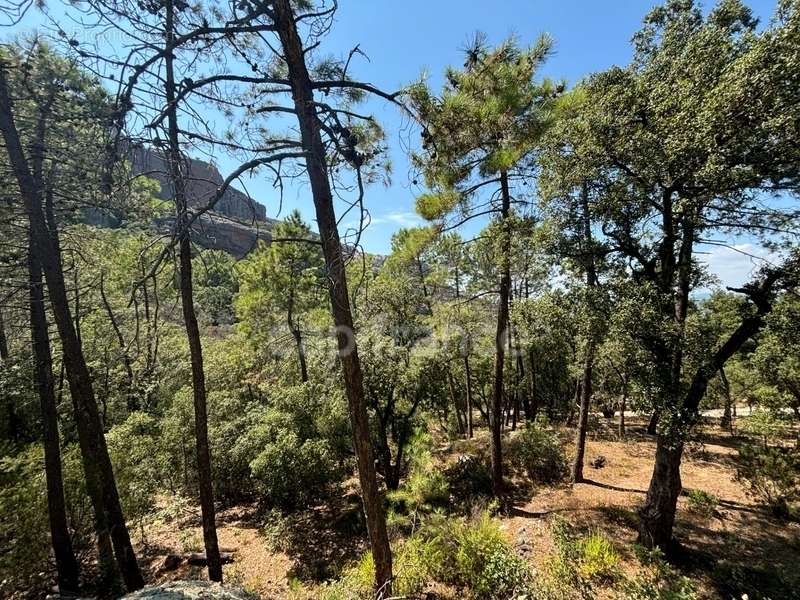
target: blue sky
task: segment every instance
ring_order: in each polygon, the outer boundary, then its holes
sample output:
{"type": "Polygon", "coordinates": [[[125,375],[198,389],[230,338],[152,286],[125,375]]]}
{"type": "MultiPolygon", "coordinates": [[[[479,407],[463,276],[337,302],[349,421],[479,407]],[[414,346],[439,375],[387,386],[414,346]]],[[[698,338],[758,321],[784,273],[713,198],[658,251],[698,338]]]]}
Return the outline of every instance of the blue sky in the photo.
{"type": "MultiPolygon", "coordinates": [[[[524,44],[532,43],[541,32],[548,32],[555,40],[555,52],[545,65],[542,74],[572,84],[593,72],[629,62],[632,53],[630,39],[639,28],[643,17],[656,2],[652,0],[503,0],[492,2],[481,0],[411,0],[399,1],[377,0],[343,0],[327,48],[332,53],[345,52],[357,43],[371,60],[356,62],[358,76],[387,90],[393,90],[427,72],[433,85],[440,86],[442,71],[450,64],[460,65],[463,61],[461,50],[475,30],[485,31],[491,43],[496,43],[513,34],[524,44]]],[[[419,223],[413,208],[414,198],[420,190],[411,184],[403,149],[409,138],[416,144],[414,134],[393,107],[374,102],[371,107],[387,128],[394,167],[391,187],[371,187],[366,202],[373,221],[361,240],[368,251],[388,252],[391,234],[400,227],[419,223]]],[[[739,285],[749,278],[756,265],[747,255],[727,248],[707,247],[703,256],[714,272],[726,285],[739,285]]],[[[775,0],[749,0],[748,4],[765,25],[775,9],[775,0]]],[[[745,253],[764,254],[748,240],[741,240],[735,247],[745,253]]],[[[307,191],[302,189],[296,198],[302,204],[307,191]]],[[[714,3],[704,2],[704,9],[710,9],[714,3]]],[[[309,204],[304,213],[313,217],[309,204]]]]}
{"type": "MultiPolygon", "coordinates": [[[[490,43],[496,43],[513,34],[524,44],[532,43],[541,32],[548,32],[555,39],[555,50],[541,74],[572,84],[592,72],[627,63],[631,57],[630,37],[639,29],[642,18],[656,2],[652,0],[475,0],[340,0],[340,7],[332,30],[321,51],[335,55],[344,55],[357,44],[370,59],[355,58],[350,73],[387,91],[396,90],[427,72],[434,88],[440,86],[445,66],[463,63],[461,50],[476,30],[486,32],[490,43]]],[[[367,190],[366,204],[373,221],[361,238],[367,252],[388,253],[392,233],[401,227],[422,223],[414,212],[414,199],[421,189],[411,183],[405,147],[417,144],[417,133],[394,107],[381,101],[370,101],[366,107],[383,123],[387,133],[393,167],[392,181],[388,187],[374,185],[367,190]]],[[[298,208],[309,223],[314,221],[314,213],[307,186],[299,185],[286,191],[281,212],[271,183],[262,177],[246,180],[246,191],[266,206],[268,216],[282,217],[292,208],[298,208]]],[[[726,284],[737,284],[747,279],[754,265],[745,255],[722,248],[709,248],[708,262],[726,284]]],[[[775,0],[745,0],[764,24],[768,21],[775,7],[775,0]]],[[[233,160],[221,155],[216,159],[224,176],[238,164],[233,160]]],[[[745,251],[760,252],[745,240],[741,245],[745,251]]],[[[24,24],[29,27],[38,20],[33,16],[24,24]]],[[[705,1],[704,8],[709,9],[714,3],[705,1]]]]}

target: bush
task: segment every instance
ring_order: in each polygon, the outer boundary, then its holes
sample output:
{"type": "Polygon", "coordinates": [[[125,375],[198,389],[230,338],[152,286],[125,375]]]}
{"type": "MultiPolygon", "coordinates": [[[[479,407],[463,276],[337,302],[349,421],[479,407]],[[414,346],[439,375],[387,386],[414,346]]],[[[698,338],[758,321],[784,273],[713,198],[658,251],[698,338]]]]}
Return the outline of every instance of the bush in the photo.
{"type": "Polygon", "coordinates": [[[718,504],[718,498],[714,495],[702,490],[691,490],[687,496],[687,502],[689,510],[697,514],[707,518],[713,516],[718,504]]]}
{"type": "Polygon", "coordinates": [[[416,519],[417,513],[428,513],[436,507],[445,506],[450,498],[449,482],[430,453],[430,435],[417,431],[408,445],[409,469],[409,476],[399,489],[388,493],[389,511],[388,517],[394,529],[406,529],[413,522],[405,516],[412,513],[416,519]]]}
{"type": "Polygon", "coordinates": [[[143,533],[143,521],[152,511],[155,505],[155,498],[160,486],[162,475],[167,469],[162,461],[163,457],[159,444],[160,432],[157,421],[153,417],[141,412],[134,412],[122,423],[111,429],[107,436],[108,449],[113,464],[116,481],[124,514],[128,521],[138,523],[143,533]]]}
{"type": "Polygon", "coordinates": [[[463,502],[483,496],[492,496],[492,486],[491,473],[486,461],[478,457],[470,455],[460,455],[455,462],[445,470],[445,477],[449,483],[451,493],[463,502]]]}
{"type": "MultiPolygon", "coordinates": [[[[478,600],[507,600],[524,597],[530,590],[532,574],[525,561],[516,555],[500,530],[498,522],[485,510],[473,519],[448,518],[443,513],[432,513],[414,534],[394,549],[394,580],[393,595],[400,597],[418,597],[430,583],[437,582],[455,586],[467,592],[469,597],[478,600]]],[[[326,586],[321,596],[325,600],[351,600],[371,598],[374,578],[374,564],[370,553],[366,553],[359,562],[344,572],[339,580],[326,586]]]]}
{"type": "MultiPolygon", "coordinates": [[[[267,505],[290,508],[317,498],[345,471],[351,446],[344,398],[340,391],[312,384],[275,388],[274,395],[266,398],[244,391],[229,390],[209,392],[208,399],[209,436],[211,447],[214,489],[218,500],[232,502],[256,498],[267,505]]],[[[193,428],[194,418],[191,389],[187,387],[176,392],[161,424],[164,454],[171,468],[162,476],[170,488],[191,491],[196,480],[196,465],[193,428]]]]}
{"type": "Polygon", "coordinates": [[[587,537],[581,540],[579,560],[580,565],[579,570],[580,574],[584,579],[593,580],[604,580],[613,579],[617,573],[617,569],[620,558],[613,545],[605,536],[598,532],[593,532],[587,537]]]}
{"type": "Polygon", "coordinates": [[[566,455],[557,436],[549,430],[536,426],[528,426],[510,440],[507,449],[507,455],[509,460],[514,467],[525,472],[532,480],[541,483],[550,483],[558,481],[564,478],[568,471],[568,464],[566,455]]]}
{"type": "Polygon", "coordinates": [[[456,519],[442,519],[429,523],[419,534],[430,539],[436,549],[434,555],[441,558],[435,575],[439,581],[469,590],[472,598],[486,600],[516,598],[528,590],[532,575],[525,561],[516,555],[500,529],[497,520],[493,519],[488,511],[484,510],[478,516],[468,520],[456,519]]]}
{"type": "Polygon", "coordinates": [[[269,442],[265,444],[262,450],[250,464],[251,471],[255,486],[263,501],[269,504],[287,508],[291,508],[319,497],[328,485],[339,476],[339,469],[326,441],[310,439],[302,440],[294,432],[282,430],[269,442]]]}
{"type": "Polygon", "coordinates": [[[645,569],[644,573],[629,580],[623,585],[622,590],[624,597],[633,600],[695,600],[697,595],[690,579],[681,575],[670,566],[665,560],[659,549],[650,550],[640,547],[636,547],[637,553],[645,569]]]}
{"type": "Polygon", "coordinates": [[[800,457],[796,449],[792,449],[746,444],[739,449],[739,463],[737,467],[736,479],[745,483],[750,493],[770,507],[776,516],[789,517],[791,510],[790,503],[800,498],[800,457]]]}
{"type": "MultiPolygon", "coordinates": [[[[26,590],[33,596],[39,591],[46,592],[55,576],[51,553],[43,448],[36,443],[17,454],[0,457],[0,556],[0,597],[4,597],[14,591],[26,590]]],[[[93,530],[91,506],[85,492],[82,467],[78,450],[75,446],[64,448],[62,452],[62,471],[66,507],[73,549],[79,561],[86,564],[93,549],[93,530]]]]}
{"type": "Polygon", "coordinates": [[[548,562],[545,570],[548,577],[543,586],[551,590],[566,586],[587,595],[593,583],[617,579],[619,572],[618,568],[620,557],[610,540],[597,530],[586,535],[582,534],[563,518],[557,515],[551,522],[551,530],[557,553],[548,562]]]}
{"type": "MultiPolygon", "coordinates": [[[[436,555],[437,551],[435,544],[418,536],[413,536],[393,549],[393,595],[400,597],[417,597],[432,580],[434,570],[442,558],[436,555]]],[[[326,586],[322,595],[323,600],[360,600],[373,597],[373,587],[375,575],[374,561],[371,552],[366,552],[358,562],[344,572],[339,580],[326,586]]]]}

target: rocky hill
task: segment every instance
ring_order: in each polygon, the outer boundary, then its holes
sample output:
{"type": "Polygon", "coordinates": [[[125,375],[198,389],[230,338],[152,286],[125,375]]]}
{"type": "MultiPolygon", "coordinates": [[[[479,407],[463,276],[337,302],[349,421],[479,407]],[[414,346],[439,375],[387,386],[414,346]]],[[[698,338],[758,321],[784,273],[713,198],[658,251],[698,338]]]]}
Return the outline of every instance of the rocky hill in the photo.
{"type": "MultiPolygon", "coordinates": [[[[186,191],[190,206],[198,208],[206,205],[214,195],[224,179],[216,167],[202,160],[188,158],[188,170],[186,180],[186,191]]],[[[135,173],[144,175],[159,182],[161,188],[158,196],[165,200],[173,198],[168,175],[168,166],[162,154],[149,148],[140,145],[131,147],[128,152],[128,158],[135,173]]],[[[216,204],[215,212],[245,223],[257,221],[267,222],[265,207],[244,193],[231,186],[216,204]]]]}
{"type": "MultiPolygon", "coordinates": [[[[208,248],[221,249],[241,258],[256,246],[259,239],[269,241],[271,229],[277,221],[266,217],[265,207],[245,193],[231,186],[216,204],[214,211],[209,211],[198,220],[192,232],[193,238],[198,244],[208,248]]],[[[205,207],[224,180],[218,169],[213,165],[205,161],[189,158],[186,188],[189,205],[194,208],[205,207]]],[[[128,149],[127,155],[134,172],[155,180],[160,184],[159,198],[170,201],[173,197],[168,174],[168,166],[162,154],[139,144],[128,149]]],[[[174,220],[168,217],[157,221],[158,228],[168,229],[174,220]]]]}

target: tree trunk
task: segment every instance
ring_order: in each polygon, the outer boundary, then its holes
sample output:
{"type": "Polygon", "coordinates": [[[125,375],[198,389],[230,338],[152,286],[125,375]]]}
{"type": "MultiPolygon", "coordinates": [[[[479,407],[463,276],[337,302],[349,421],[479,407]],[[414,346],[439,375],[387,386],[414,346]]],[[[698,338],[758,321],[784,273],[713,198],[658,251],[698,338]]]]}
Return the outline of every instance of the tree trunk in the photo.
{"type": "MultiPolygon", "coordinates": [[[[580,403],[578,423],[576,433],[576,452],[571,471],[571,483],[580,483],[583,479],[583,465],[585,452],[586,434],[592,391],[592,379],[596,340],[592,316],[590,315],[588,338],[580,389],[580,403]]],[[[597,276],[594,259],[594,253],[591,226],[591,216],[589,208],[589,194],[588,187],[585,182],[582,187],[581,196],[583,236],[583,258],[586,282],[586,286],[590,290],[597,286],[597,276]]]]}
{"type": "Polygon", "coordinates": [[[308,376],[307,363],[300,329],[292,326],[291,329],[292,335],[294,339],[298,355],[299,371],[300,371],[301,381],[304,383],[308,381],[308,376]]]}
{"type": "Polygon", "coordinates": [[[468,436],[471,440],[473,436],[473,403],[471,373],[468,353],[463,356],[464,365],[466,396],[466,409],[467,431],[468,436]]]}
{"type": "Polygon", "coordinates": [[[340,239],[334,210],[332,193],[327,173],[326,151],[321,138],[319,118],[315,109],[313,88],[305,62],[305,51],[298,33],[290,0],[276,0],[274,4],[275,22],[284,52],[303,146],[307,154],[306,163],[329,280],[328,286],[332,314],[337,333],[337,341],[352,426],[354,443],[367,526],[376,572],[376,590],[379,597],[390,597],[392,584],[392,559],[386,527],[383,499],[378,487],[370,436],[360,361],[358,355],[340,239]]]}
{"type": "Polygon", "coordinates": [[[583,467],[585,451],[586,434],[592,391],[592,379],[595,345],[594,340],[590,339],[587,346],[586,354],[580,390],[580,406],[577,426],[576,431],[576,451],[571,471],[571,483],[577,483],[583,481],[583,467]]]}
{"type": "Polygon", "coordinates": [[[657,429],[658,423],[660,419],[660,410],[656,407],[651,415],[648,425],[646,430],[648,434],[653,435],[657,434],[657,429]]]}
{"type": "Polygon", "coordinates": [[[530,365],[529,371],[530,391],[530,411],[526,410],[526,418],[528,419],[529,425],[535,423],[539,406],[536,371],[534,357],[534,350],[532,346],[529,349],[528,353],[530,365]]]}
{"type": "Polygon", "coordinates": [[[505,342],[507,334],[509,317],[508,308],[511,282],[510,269],[511,237],[509,232],[510,196],[507,173],[503,171],[500,175],[502,207],[501,212],[502,241],[501,254],[501,274],[499,286],[499,299],[495,346],[494,378],[492,393],[492,404],[490,412],[491,422],[491,453],[492,487],[494,497],[502,494],[504,490],[501,437],[503,417],[505,342]]]}
{"type": "MultiPolygon", "coordinates": [[[[658,547],[665,551],[669,549],[676,510],[677,499],[681,489],[680,466],[683,444],[683,439],[668,439],[665,434],[660,434],[657,441],[656,460],[645,504],[641,511],[639,541],[649,547],[658,547]]],[[[756,313],[745,317],[737,328],[717,350],[706,363],[700,365],[695,372],[688,390],[680,400],[679,422],[675,425],[679,431],[688,430],[697,418],[699,405],[706,392],[709,381],[724,365],[728,359],[763,327],[764,317],[772,309],[770,297],[773,287],[783,273],[780,269],[769,272],[758,285],[752,284],[747,292],[757,309],[756,313]]]]}
{"type": "Polygon", "coordinates": [[[8,360],[9,356],[7,338],[5,331],[5,325],[2,313],[0,310],[0,362],[4,363],[8,360]]]}
{"type": "Polygon", "coordinates": [[[447,375],[448,381],[448,385],[454,409],[456,415],[458,431],[460,435],[464,435],[465,430],[460,407],[454,379],[452,374],[448,367],[447,375]]]}
{"type": "Polygon", "coordinates": [[[627,405],[628,390],[627,379],[623,384],[623,391],[619,409],[620,411],[618,426],[618,437],[621,439],[625,439],[626,435],[625,417],[626,403],[627,405]]]}
{"type": "MultiPolygon", "coordinates": [[[[13,424],[14,418],[14,409],[13,400],[9,394],[3,394],[0,398],[0,440],[12,440],[15,428],[13,424]]],[[[0,311],[0,363],[7,363],[9,355],[4,321],[2,311],[0,311]]]]}
{"type": "Polygon", "coordinates": [[[53,380],[51,352],[44,303],[41,268],[35,250],[29,246],[28,259],[29,295],[31,338],[34,358],[35,380],[39,398],[42,418],[48,512],[51,540],[54,553],[60,594],[77,595],[79,590],[80,569],[73,550],[68,527],[66,506],[64,496],[56,401],[53,380]]]}
{"type": "Polygon", "coordinates": [[[45,187],[33,177],[21,143],[14,119],[11,100],[9,96],[4,65],[0,62],[0,130],[6,143],[6,151],[24,203],[30,226],[31,246],[38,259],[44,273],[53,313],[61,342],[63,359],[76,412],[75,420],[78,425],[78,435],[84,439],[81,448],[87,476],[87,489],[95,485],[102,502],[98,505],[98,494],[94,494],[95,515],[101,525],[106,522],[108,527],[100,533],[110,532],[118,565],[128,590],[137,590],[144,585],[120,504],[113,468],[111,464],[89,372],[70,312],[56,229],[49,233],[42,209],[42,191],[45,187]]]}
{"type": "Polygon", "coordinates": [[[6,151],[21,194],[29,221],[32,245],[36,249],[48,289],[51,306],[61,342],[63,359],[76,412],[75,417],[83,442],[81,446],[85,469],[88,464],[87,487],[96,484],[103,501],[97,506],[98,497],[94,497],[96,518],[107,521],[117,562],[127,588],[132,591],[143,587],[143,578],[138,567],[121,507],[111,464],[92,386],[91,378],[71,316],[57,237],[57,230],[48,231],[41,205],[43,186],[34,179],[24,152],[14,120],[11,100],[9,96],[4,64],[0,63],[0,130],[6,143],[6,151]],[[92,473],[96,474],[96,479],[92,482],[92,473]]]}
{"type": "MultiPolygon", "coordinates": [[[[174,73],[174,55],[169,51],[165,58],[165,94],[167,106],[170,176],[173,188],[179,239],[179,275],[182,309],[190,353],[194,407],[196,451],[204,544],[207,558],[209,580],[222,582],[223,575],[217,538],[210,452],[208,437],[207,405],[202,346],[193,297],[193,291],[190,232],[189,227],[189,209],[185,192],[185,183],[179,141],[174,73]]],[[[166,0],[165,22],[166,44],[172,44],[174,36],[174,5],[172,0],[166,0]]]]}
{"type": "Polygon", "coordinates": [[[679,442],[674,446],[670,446],[667,440],[660,435],[657,442],[654,468],[647,494],[645,504],[640,512],[641,519],[639,533],[639,542],[650,548],[658,547],[665,552],[669,551],[672,540],[672,533],[676,512],[677,500],[682,488],[681,484],[680,467],[683,443],[679,442]]]}
{"type": "Polygon", "coordinates": [[[720,427],[727,430],[733,435],[732,403],[733,404],[730,390],[730,386],[723,367],[720,370],[720,377],[722,382],[725,399],[724,412],[720,422],[720,427]]]}

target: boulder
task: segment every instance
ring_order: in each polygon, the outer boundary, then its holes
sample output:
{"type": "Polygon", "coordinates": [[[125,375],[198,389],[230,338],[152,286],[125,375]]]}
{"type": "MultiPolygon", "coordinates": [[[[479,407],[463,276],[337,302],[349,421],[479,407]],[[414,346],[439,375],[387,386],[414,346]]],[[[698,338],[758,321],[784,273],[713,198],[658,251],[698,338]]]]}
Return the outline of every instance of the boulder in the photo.
{"type": "Polygon", "coordinates": [[[138,600],[250,600],[252,599],[242,592],[219,584],[205,581],[176,581],[144,588],[123,597],[127,599],[138,600]]]}

